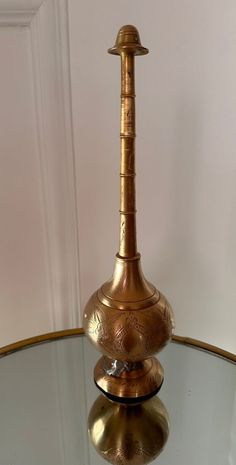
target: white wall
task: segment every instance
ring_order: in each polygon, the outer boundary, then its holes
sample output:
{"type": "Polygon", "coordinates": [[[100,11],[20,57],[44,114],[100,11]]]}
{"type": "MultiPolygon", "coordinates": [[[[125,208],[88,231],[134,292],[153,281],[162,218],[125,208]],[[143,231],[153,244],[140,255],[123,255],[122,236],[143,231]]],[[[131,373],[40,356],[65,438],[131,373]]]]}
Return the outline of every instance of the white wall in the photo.
{"type": "Polygon", "coordinates": [[[225,2],[219,0],[185,1],[101,1],[95,13],[93,0],[83,3],[70,0],[70,26],[73,114],[78,190],[81,284],[82,302],[111,273],[114,253],[117,249],[118,208],[119,124],[119,59],[105,53],[107,48],[113,44],[118,28],[123,24],[132,23],[138,26],[143,44],[150,48],[150,55],[136,59],[137,129],[137,174],[139,250],[142,254],[145,274],[169,297],[176,314],[176,333],[202,339],[235,352],[236,294],[235,280],[236,268],[236,131],[236,73],[235,44],[236,4],[234,0],[225,2]]]}
{"type": "MultiPolygon", "coordinates": [[[[8,129],[7,138],[17,138],[17,147],[22,146],[23,174],[24,189],[19,188],[12,198],[12,168],[17,166],[18,150],[12,159],[1,157],[2,189],[11,200],[13,214],[9,222],[9,202],[5,200],[1,206],[1,246],[4,259],[1,263],[0,307],[3,329],[0,335],[0,345],[18,339],[45,331],[74,326],[81,323],[77,317],[90,294],[111,275],[118,244],[119,152],[119,59],[106,53],[107,48],[113,45],[119,27],[124,24],[135,24],[139,29],[143,45],[150,48],[150,55],[136,59],[137,129],[137,177],[138,241],[146,276],[169,297],[176,315],[176,333],[204,340],[236,353],[236,293],[234,279],[236,271],[236,190],[235,185],[236,163],[236,73],[235,44],[236,4],[234,0],[167,1],[159,0],[102,1],[54,0],[18,2],[11,0],[13,10],[34,5],[35,12],[19,42],[14,27],[0,28],[1,55],[6,59],[3,95],[13,86],[19,94],[26,88],[26,98],[12,103],[19,113],[13,125],[4,117],[8,107],[7,98],[0,118],[8,129]],[[30,127],[27,121],[30,112],[36,119],[35,128],[46,118],[45,130],[41,130],[41,164],[30,144],[37,143],[26,138],[30,127]],[[27,55],[28,32],[32,30],[33,20],[39,35],[39,48],[27,55]],[[8,78],[11,69],[10,60],[16,68],[24,66],[24,73],[13,84],[8,78]],[[15,247],[23,256],[12,253],[10,263],[4,240],[12,235],[15,247]],[[17,46],[9,57],[4,42],[7,33],[17,46]],[[17,213],[26,200],[31,204],[24,219],[17,213]],[[18,265],[26,256],[30,256],[28,274],[18,265]],[[43,83],[40,87],[31,75],[31,66],[35,67],[34,76],[41,73],[43,83]],[[31,231],[29,225],[34,224],[34,216],[41,217],[39,227],[31,231]],[[34,283],[28,296],[28,275],[32,277],[34,272],[34,283]],[[23,113],[25,126],[20,134],[17,129],[23,113]],[[18,65],[16,59],[23,52],[25,61],[18,65]],[[33,53],[33,64],[26,61],[33,53]],[[70,114],[70,91],[72,98],[72,110],[70,114]],[[19,296],[23,296],[19,313],[19,296]]],[[[0,0],[0,13],[7,6],[0,0]]],[[[6,154],[13,150],[10,145],[6,154]]]]}
{"type": "Polygon", "coordinates": [[[0,239],[0,346],[24,338],[78,324],[78,276],[76,214],[74,185],[72,128],[70,109],[69,79],[66,2],[47,0],[0,0],[0,60],[1,64],[0,107],[0,216],[1,220],[0,239]]]}

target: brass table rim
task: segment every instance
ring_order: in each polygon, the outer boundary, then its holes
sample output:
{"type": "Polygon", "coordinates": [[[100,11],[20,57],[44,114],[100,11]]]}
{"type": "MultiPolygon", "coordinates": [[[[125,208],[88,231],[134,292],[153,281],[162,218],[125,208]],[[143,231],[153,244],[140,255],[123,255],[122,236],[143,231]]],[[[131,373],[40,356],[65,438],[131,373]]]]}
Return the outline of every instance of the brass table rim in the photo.
{"type": "MultiPolygon", "coordinates": [[[[83,328],[78,328],[74,329],[68,329],[44,334],[21,340],[11,344],[4,346],[0,348],[0,357],[2,357],[23,349],[40,344],[57,340],[71,337],[84,335],[84,331],[83,328]]],[[[217,347],[199,340],[188,337],[173,335],[172,342],[179,344],[185,345],[209,352],[217,356],[225,359],[232,362],[236,363],[236,355],[223,349],[217,347]]]]}

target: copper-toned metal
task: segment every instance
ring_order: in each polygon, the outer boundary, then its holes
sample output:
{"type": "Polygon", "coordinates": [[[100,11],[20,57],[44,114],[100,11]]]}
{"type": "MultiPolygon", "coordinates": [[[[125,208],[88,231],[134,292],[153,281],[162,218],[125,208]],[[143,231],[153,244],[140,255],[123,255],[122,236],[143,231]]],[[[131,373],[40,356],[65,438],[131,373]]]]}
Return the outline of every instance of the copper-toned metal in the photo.
{"type": "MultiPolygon", "coordinates": [[[[143,361],[162,349],[171,339],[173,327],[173,314],[167,299],[151,284],[145,279],[141,268],[140,255],[137,250],[136,229],[135,169],[135,95],[134,62],[135,55],[143,55],[149,51],[141,45],[138,30],[133,26],[128,25],[121,28],[114,47],[109,49],[109,53],[120,55],[121,59],[121,107],[120,130],[121,161],[120,166],[120,240],[119,251],[116,256],[114,273],[111,279],[102,285],[100,289],[93,294],[86,305],[84,313],[84,328],[92,343],[106,356],[119,361],[132,363],[143,361]]],[[[101,368],[104,358],[99,365],[100,369],[99,374],[95,369],[95,380],[98,386],[109,395],[112,391],[114,396],[122,401],[132,400],[134,391],[131,370],[126,370],[126,397],[123,397],[123,391],[119,386],[118,380],[119,376],[110,374],[107,383],[107,372],[105,366],[103,367],[104,377],[102,381],[101,368]]],[[[157,373],[146,380],[143,386],[135,385],[135,397],[149,396],[158,390],[163,380],[160,376],[159,366],[153,362],[153,369],[157,373]],[[155,389],[153,389],[153,380],[155,380],[155,389]]]]}
{"type": "Polygon", "coordinates": [[[91,408],[88,420],[88,425],[90,437],[93,444],[98,453],[107,461],[115,465],[143,465],[151,462],[160,454],[164,447],[168,438],[169,430],[169,423],[168,414],[165,407],[158,397],[154,397],[140,405],[132,406],[125,406],[111,402],[101,395],[95,402],[91,408]]]}
{"type": "Polygon", "coordinates": [[[162,385],[164,374],[163,368],[160,363],[155,357],[151,357],[142,361],[131,364],[117,361],[104,356],[99,359],[94,371],[96,383],[100,388],[111,400],[120,401],[120,399],[125,399],[129,404],[134,403],[141,402],[155,395],[159,390],[162,385]]]}

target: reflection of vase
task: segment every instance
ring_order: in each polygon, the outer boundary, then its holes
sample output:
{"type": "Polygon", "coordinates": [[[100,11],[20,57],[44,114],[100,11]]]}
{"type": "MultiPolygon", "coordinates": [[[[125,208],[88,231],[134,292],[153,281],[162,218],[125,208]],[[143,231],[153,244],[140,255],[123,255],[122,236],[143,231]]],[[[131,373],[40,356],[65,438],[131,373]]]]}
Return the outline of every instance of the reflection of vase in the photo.
{"type": "Polygon", "coordinates": [[[110,401],[101,395],[95,402],[91,408],[88,420],[88,427],[91,440],[98,453],[109,462],[116,465],[136,465],[147,464],[156,458],[161,452],[167,440],[169,432],[169,425],[168,414],[163,404],[159,398],[155,397],[141,404],[134,406],[117,404],[110,401]]]}
{"type": "Polygon", "coordinates": [[[162,349],[171,338],[173,327],[173,316],[171,308],[165,297],[151,284],[146,280],[141,270],[140,255],[137,250],[136,235],[135,176],[135,98],[134,75],[134,56],[149,53],[141,44],[137,29],[133,26],[124,26],[119,31],[115,46],[108,51],[121,57],[121,135],[120,196],[120,243],[119,252],[116,256],[115,267],[113,277],[92,295],[85,308],[84,315],[84,328],[91,341],[103,355],[95,368],[95,381],[99,388],[110,398],[122,402],[129,402],[146,399],[154,395],[159,389],[163,380],[163,370],[160,364],[152,355],[162,349]]]}

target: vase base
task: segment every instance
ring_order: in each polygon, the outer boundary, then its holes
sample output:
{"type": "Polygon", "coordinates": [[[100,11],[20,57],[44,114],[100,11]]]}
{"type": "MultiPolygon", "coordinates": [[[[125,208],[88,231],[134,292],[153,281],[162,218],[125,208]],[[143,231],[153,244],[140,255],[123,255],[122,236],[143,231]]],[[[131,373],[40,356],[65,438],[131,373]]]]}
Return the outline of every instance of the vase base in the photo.
{"type": "Polygon", "coordinates": [[[106,396],[113,401],[126,404],[131,404],[140,403],[152,397],[158,393],[163,383],[164,375],[163,369],[159,361],[153,357],[146,359],[140,362],[130,363],[110,359],[104,355],[99,360],[94,369],[94,380],[96,385],[102,392],[106,396]]]}
{"type": "Polygon", "coordinates": [[[131,405],[142,403],[147,400],[153,397],[158,393],[162,386],[164,379],[163,380],[161,384],[155,391],[150,393],[145,396],[141,396],[132,398],[133,397],[121,397],[113,395],[108,392],[104,391],[94,379],[95,383],[95,384],[102,393],[111,401],[117,403],[131,405]]]}

